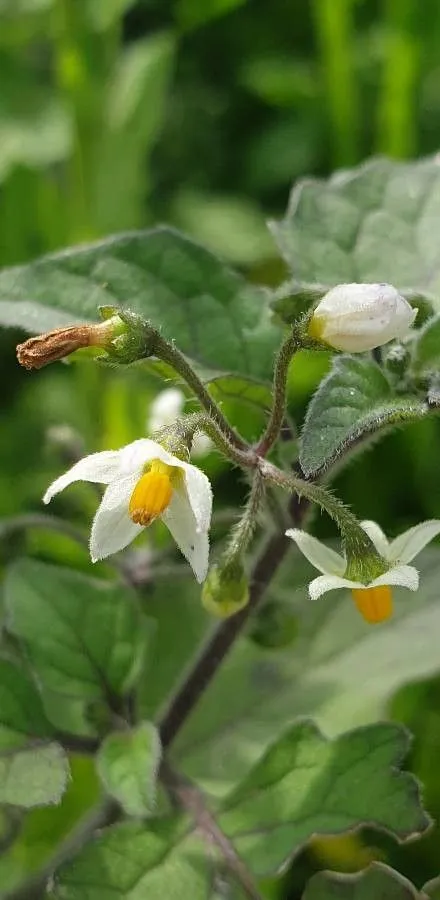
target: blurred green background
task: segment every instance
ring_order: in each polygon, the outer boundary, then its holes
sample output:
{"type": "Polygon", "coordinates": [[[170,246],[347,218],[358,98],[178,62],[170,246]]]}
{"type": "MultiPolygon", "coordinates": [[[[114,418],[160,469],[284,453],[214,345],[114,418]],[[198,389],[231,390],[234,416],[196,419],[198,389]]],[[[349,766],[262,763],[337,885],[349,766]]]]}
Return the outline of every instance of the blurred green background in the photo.
{"type": "MultiPolygon", "coordinates": [[[[11,266],[57,248],[164,221],[189,232],[255,280],[275,286],[285,274],[264,221],[284,211],[291,183],[308,174],[325,176],[335,168],[352,165],[377,152],[401,159],[436,152],[440,145],[440,4],[435,0],[299,0],[0,0],[0,266],[11,266]]],[[[7,333],[0,337],[0,366],[3,388],[0,458],[0,516],[40,510],[40,497],[49,480],[60,471],[63,441],[82,440],[88,450],[116,447],[145,433],[149,403],[161,385],[136,371],[118,373],[91,365],[59,365],[32,377],[16,365],[14,347],[21,334],[7,333]]],[[[415,521],[440,515],[439,424],[429,420],[386,438],[339,476],[335,487],[362,517],[378,519],[392,534],[415,521]]],[[[433,814],[440,813],[440,685],[433,682],[406,689],[394,703],[394,713],[416,732],[412,764],[425,783],[428,806],[433,814]]],[[[305,871],[323,863],[347,870],[361,866],[371,853],[367,834],[365,844],[356,838],[321,843],[297,862],[285,881],[283,896],[296,896],[305,871]]],[[[438,873],[439,835],[435,833],[403,851],[383,840],[377,853],[420,883],[438,873]]],[[[300,421],[310,395],[327,364],[321,357],[296,360],[290,382],[291,413],[300,421]]],[[[45,558],[87,565],[65,541],[37,533],[27,537],[27,550],[45,558]]],[[[225,506],[244,487],[216,458],[207,457],[207,468],[220,484],[225,506]]],[[[94,498],[80,490],[58,506],[84,524],[94,511],[94,498]]],[[[23,545],[11,536],[0,549],[3,563],[23,545]]],[[[318,523],[321,535],[333,533],[325,518],[318,523]]],[[[244,422],[251,436],[259,423],[244,422]]]]}

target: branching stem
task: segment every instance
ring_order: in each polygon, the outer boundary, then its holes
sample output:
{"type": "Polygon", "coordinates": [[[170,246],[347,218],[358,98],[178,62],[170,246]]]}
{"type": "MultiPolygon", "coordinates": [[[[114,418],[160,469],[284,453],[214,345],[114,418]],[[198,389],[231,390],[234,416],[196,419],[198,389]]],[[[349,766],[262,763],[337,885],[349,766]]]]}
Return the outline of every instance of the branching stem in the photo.
{"type": "Polygon", "coordinates": [[[170,365],[184,380],[194,393],[203,408],[234,447],[245,451],[248,445],[233,428],[222,412],[218,405],[209,393],[202,381],[193,369],[182,352],[172,343],[168,341],[157,331],[154,335],[154,353],[162,360],[170,365]]]}

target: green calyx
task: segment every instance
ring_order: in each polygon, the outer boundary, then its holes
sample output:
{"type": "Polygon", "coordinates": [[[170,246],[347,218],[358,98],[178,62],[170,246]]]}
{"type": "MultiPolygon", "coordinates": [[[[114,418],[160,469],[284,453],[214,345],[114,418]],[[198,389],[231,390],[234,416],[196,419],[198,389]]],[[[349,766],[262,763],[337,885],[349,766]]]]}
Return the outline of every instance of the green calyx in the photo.
{"type": "Polygon", "coordinates": [[[108,325],[113,324],[108,332],[108,336],[103,347],[107,355],[103,357],[103,361],[126,365],[155,354],[156,347],[157,331],[146,321],[140,316],[132,311],[109,306],[99,307],[100,316],[108,325]]]}
{"type": "Polygon", "coordinates": [[[390,565],[375,549],[371,541],[371,548],[364,548],[355,552],[351,548],[349,551],[346,541],[345,545],[347,560],[347,566],[344,575],[345,578],[362,583],[366,585],[389,570],[390,565]]]}
{"type": "Polygon", "coordinates": [[[227,563],[214,565],[210,570],[202,590],[202,603],[206,610],[220,618],[227,618],[235,614],[245,607],[249,601],[249,585],[241,561],[236,560],[227,563]]]}

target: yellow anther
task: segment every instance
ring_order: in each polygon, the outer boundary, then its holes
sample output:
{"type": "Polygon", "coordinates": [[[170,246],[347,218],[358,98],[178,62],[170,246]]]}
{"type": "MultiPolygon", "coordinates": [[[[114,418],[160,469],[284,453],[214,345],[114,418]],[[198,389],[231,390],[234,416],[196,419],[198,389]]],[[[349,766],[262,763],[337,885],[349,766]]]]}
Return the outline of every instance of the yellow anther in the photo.
{"type": "Polygon", "coordinates": [[[352,589],[352,594],[355,605],[365,620],[372,625],[383,621],[389,618],[392,614],[393,609],[392,598],[392,592],[389,586],[379,586],[363,589],[352,589]]]}
{"type": "Polygon", "coordinates": [[[134,489],[129,502],[129,515],[136,524],[147,526],[155,519],[163,513],[170,503],[173,491],[173,486],[172,482],[175,469],[159,460],[153,460],[148,471],[141,476],[134,489]]]}

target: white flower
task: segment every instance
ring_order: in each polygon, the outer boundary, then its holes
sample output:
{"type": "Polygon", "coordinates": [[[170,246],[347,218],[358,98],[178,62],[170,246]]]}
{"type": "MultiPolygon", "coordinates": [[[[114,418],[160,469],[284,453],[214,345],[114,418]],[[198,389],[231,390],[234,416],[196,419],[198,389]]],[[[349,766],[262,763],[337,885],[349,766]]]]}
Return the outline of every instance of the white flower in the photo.
{"type": "Polygon", "coordinates": [[[380,346],[387,343],[393,339],[406,337],[417,313],[392,285],[386,284],[353,284],[340,284],[328,291],[318,304],[309,323],[309,334],[314,338],[336,349],[349,352],[363,352],[380,346]]]}
{"type": "Polygon", "coordinates": [[[390,564],[389,570],[368,584],[364,584],[345,578],[346,559],[306,532],[296,529],[287,530],[286,535],[293,539],[303,554],[322,574],[309,583],[309,595],[311,599],[316,599],[326,592],[339,588],[350,588],[356,606],[366,620],[372,624],[389,618],[392,612],[392,597],[390,585],[402,586],[416,592],[419,585],[419,577],[417,569],[407,564],[435,537],[440,533],[440,520],[429,520],[411,528],[389,543],[377,522],[363,521],[361,525],[372,541],[380,555],[390,564]]]}
{"type": "Polygon", "coordinates": [[[148,525],[159,516],[167,526],[179,548],[190,564],[198,581],[202,582],[206,578],[209,550],[209,531],[212,508],[212,493],[209,480],[200,469],[175,457],[159,444],[149,439],[139,439],[117,451],[105,451],[87,456],[78,462],[48,488],[42,502],[47,504],[56,494],[75,481],[86,481],[108,485],[94,519],[91,532],[90,551],[93,563],[124,548],[148,525]]]}
{"type": "MultiPolygon", "coordinates": [[[[182,415],[186,399],[182,391],[176,388],[167,388],[159,393],[152,402],[147,420],[147,429],[148,433],[153,433],[173,424],[177,418],[182,415]]],[[[195,434],[192,447],[192,456],[197,457],[205,455],[212,449],[212,442],[206,434],[200,432],[195,434]]]]}

